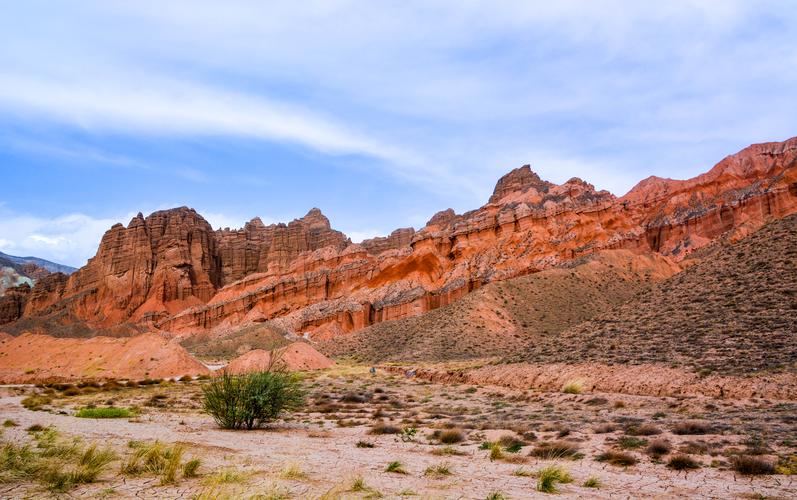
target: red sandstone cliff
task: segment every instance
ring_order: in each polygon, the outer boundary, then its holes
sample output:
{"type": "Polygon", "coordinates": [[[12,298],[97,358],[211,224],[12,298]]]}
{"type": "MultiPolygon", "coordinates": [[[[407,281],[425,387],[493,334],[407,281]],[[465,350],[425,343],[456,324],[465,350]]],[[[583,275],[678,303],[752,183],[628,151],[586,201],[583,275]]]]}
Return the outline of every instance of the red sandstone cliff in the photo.
{"type": "Polygon", "coordinates": [[[117,224],[106,233],[95,258],[66,280],[37,284],[26,303],[24,316],[33,317],[67,309],[72,317],[103,327],[125,322],[141,323],[172,333],[184,334],[219,327],[232,327],[243,322],[273,320],[290,330],[328,337],[385,320],[420,314],[449,303],[483,284],[548,268],[571,258],[603,249],[619,248],[658,252],[677,259],[721,236],[738,237],[759,227],[764,221],[797,211],[797,141],[796,137],[785,142],[754,145],[720,162],[706,174],[682,182],[649,177],[620,199],[575,177],[560,186],[540,179],[527,165],[501,177],[487,205],[459,216],[450,210],[437,213],[422,230],[400,229],[387,236],[353,244],[342,233],[332,230],[328,221],[317,208],[292,223],[266,226],[256,217],[241,229],[213,231],[205,220],[193,210],[183,207],[134,218],[127,227],[117,224]]]}

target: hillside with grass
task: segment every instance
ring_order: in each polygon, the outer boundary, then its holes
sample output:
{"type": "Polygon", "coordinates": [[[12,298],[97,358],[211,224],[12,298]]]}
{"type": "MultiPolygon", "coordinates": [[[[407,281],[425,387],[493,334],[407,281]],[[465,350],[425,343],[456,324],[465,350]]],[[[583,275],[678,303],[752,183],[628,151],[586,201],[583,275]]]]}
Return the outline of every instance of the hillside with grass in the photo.
{"type": "Polygon", "coordinates": [[[639,293],[634,299],[604,314],[554,335],[545,336],[527,344],[523,353],[511,360],[537,363],[558,362],[596,362],[612,364],[662,363],[675,367],[685,367],[705,375],[712,373],[748,375],[768,371],[794,371],[797,358],[797,216],[793,215],[770,223],[751,235],[733,244],[716,244],[701,255],[699,262],[680,273],[639,293]]]}
{"type": "Polygon", "coordinates": [[[489,284],[453,303],[420,316],[379,323],[350,335],[337,337],[319,344],[320,349],[327,354],[371,362],[390,361],[444,361],[492,356],[504,356],[509,352],[522,351],[529,345],[557,335],[567,328],[596,316],[629,299],[655,282],[675,273],[679,268],[661,255],[638,255],[628,251],[607,251],[574,261],[563,267],[489,284]]]}

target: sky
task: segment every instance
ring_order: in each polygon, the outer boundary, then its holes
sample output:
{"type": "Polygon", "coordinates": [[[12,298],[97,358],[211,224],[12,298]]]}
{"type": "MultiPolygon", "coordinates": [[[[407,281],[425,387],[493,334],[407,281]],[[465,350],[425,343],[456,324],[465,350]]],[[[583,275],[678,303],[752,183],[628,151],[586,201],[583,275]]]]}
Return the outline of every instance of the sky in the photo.
{"type": "Polygon", "coordinates": [[[127,224],[134,214],[185,205],[195,208],[215,227],[239,227],[257,215],[265,222],[287,222],[318,206],[354,242],[402,227],[422,227],[435,212],[451,207],[460,213],[485,204],[499,176],[525,163],[549,181],[561,183],[575,175],[620,196],[646,176],[688,178],[705,171],[724,157],[753,143],[784,140],[797,134],[797,3],[789,1],[489,1],[223,1],[0,1],[0,251],[81,266],[94,254],[102,234],[115,222],[127,224]]]}

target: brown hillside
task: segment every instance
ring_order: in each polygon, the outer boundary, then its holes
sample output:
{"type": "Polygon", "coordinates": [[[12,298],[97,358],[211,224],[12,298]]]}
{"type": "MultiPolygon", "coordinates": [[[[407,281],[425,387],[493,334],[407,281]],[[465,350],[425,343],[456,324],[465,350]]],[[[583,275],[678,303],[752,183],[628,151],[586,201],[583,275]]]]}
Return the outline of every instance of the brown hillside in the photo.
{"type": "Polygon", "coordinates": [[[678,271],[678,267],[660,255],[640,255],[619,250],[603,252],[574,262],[569,266],[490,284],[447,306],[419,316],[377,324],[348,336],[337,337],[319,344],[321,351],[334,356],[351,356],[364,361],[440,361],[489,356],[501,356],[524,349],[526,345],[554,336],[565,329],[608,310],[613,306],[627,300],[654,281],[663,279],[678,271]]]}
{"type": "Polygon", "coordinates": [[[298,341],[278,350],[272,351],[257,349],[248,352],[230,362],[225,369],[231,373],[243,373],[268,369],[271,364],[272,356],[275,352],[277,357],[274,363],[278,366],[282,365],[289,370],[318,370],[333,367],[335,363],[306,342],[298,341]]]}
{"type": "Polygon", "coordinates": [[[231,359],[252,350],[264,350],[268,351],[288,345],[290,342],[286,337],[287,332],[269,323],[262,324],[257,323],[238,328],[220,329],[182,339],[181,344],[193,355],[203,359],[231,359]]]}
{"type": "Polygon", "coordinates": [[[771,223],[736,244],[719,245],[707,252],[697,264],[644,292],[633,300],[599,317],[539,342],[530,343],[519,360],[538,363],[594,361],[613,364],[664,363],[671,366],[690,367],[701,373],[748,374],[762,371],[793,370],[797,359],[797,216],[791,216],[771,223]]]}

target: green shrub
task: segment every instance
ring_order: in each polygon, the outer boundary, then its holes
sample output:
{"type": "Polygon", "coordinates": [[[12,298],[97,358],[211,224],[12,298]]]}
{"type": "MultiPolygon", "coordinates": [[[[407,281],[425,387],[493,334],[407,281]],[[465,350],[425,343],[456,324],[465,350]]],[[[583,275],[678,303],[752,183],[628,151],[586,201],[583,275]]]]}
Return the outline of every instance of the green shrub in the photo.
{"type": "Polygon", "coordinates": [[[572,476],[564,468],[553,465],[544,468],[538,471],[537,474],[538,479],[536,489],[541,492],[548,493],[555,493],[558,491],[556,487],[557,483],[561,483],[565,484],[573,481],[572,476]]]}
{"type": "Polygon", "coordinates": [[[197,458],[189,460],[183,464],[183,477],[189,478],[198,476],[198,470],[201,465],[201,460],[197,458]]]}
{"type": "Polygon", "coordinates": [[[386,466],[385,472],[403,474],[407,474],[406,470],[404,469],[403,464],[399,461],[392,461],[386,466]]]}
{"type": "Polygon", "coordinates": [[[83,407],[74,416],[82,418],[127,418],[135,416],[134,412],[127,408],[112,407],[98,408],[93,408],[83,407]]]}
{"type": "Polygon", "coordinates": [[[203,409],[212,416],[219,426],[226,429],[252,429],[274,420],[283,412],[299,408],[304,402],[305,394],[296,375],[278,369],[238,375],[231,374],[226,371],[203,386],[203,409]]]}

